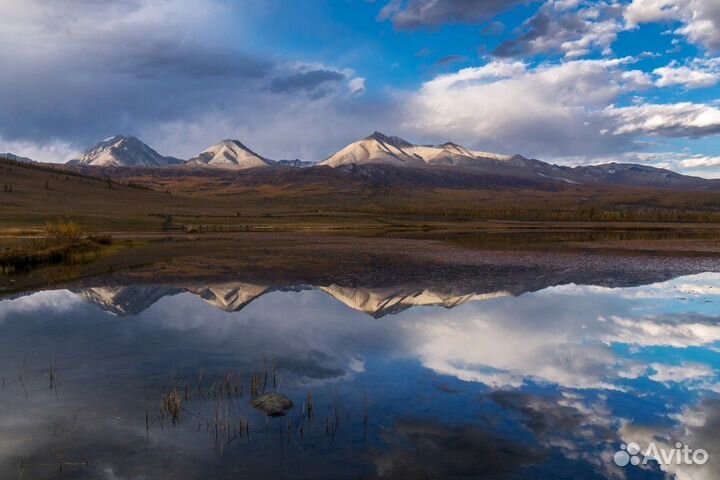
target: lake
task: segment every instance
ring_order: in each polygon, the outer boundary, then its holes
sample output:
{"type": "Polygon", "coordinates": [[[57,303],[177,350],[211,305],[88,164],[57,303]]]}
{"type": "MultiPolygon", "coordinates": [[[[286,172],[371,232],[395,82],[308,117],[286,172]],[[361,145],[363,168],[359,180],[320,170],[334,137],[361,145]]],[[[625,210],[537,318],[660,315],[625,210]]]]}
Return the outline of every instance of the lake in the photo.
{"type": "Polygon", "coordinates": [[[624,282],[566,280],[557,272],[545,284],[541,277],[478,283],[435,275],[431,281],[393,284],[257,282],[227,278],[199,282],[85,283],[77,287],[19,292],[0,300],[0,478],[154,479],[235,478],[660,478],[715,479],[720,473],[720,380],[720,274],[708,272],[687,274],[653,273],[624,282]],[[659,449],[674,450],[677,444],[706,451],[709,459],[701,465],[648,463],[618,467],[615,456],[636,444],[644,450],[652,443],[659,449]],[[294,404],[281,416],[267,416],[251,402],[267,392],[286,396],[294,404]]]}

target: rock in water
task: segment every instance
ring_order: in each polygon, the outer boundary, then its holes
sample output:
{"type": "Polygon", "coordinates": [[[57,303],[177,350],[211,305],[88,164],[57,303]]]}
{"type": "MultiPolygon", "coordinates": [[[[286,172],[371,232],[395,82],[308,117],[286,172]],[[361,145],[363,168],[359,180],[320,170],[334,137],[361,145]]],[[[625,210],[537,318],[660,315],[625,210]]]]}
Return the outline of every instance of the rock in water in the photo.
{"type": "Polygon", "coordinates": [[[256,409],[260,410],[268,416],[275,417],[286,415],[286,412],[293,407],[293,402],[285,395],[277,393],[266,393],[255,398],[252,402],[252,406],[256,409]]]}

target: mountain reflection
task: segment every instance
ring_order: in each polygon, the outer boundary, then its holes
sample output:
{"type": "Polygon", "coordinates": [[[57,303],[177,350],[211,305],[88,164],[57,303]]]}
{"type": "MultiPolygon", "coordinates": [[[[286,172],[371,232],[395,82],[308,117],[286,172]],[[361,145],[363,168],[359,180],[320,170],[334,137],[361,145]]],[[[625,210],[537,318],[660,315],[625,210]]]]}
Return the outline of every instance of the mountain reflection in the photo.
{"type": "Polygon", "coordinates": [[[119,316],[137,315],[164,297],[186,292],[196,295],[212,306],[227,312],[238,312],[257,299],[271,292],[286,291],[318,290],[327,294],[354,310],[379,318],[389,314],[395,314],[416,306],[437,306],[452,308],[468,302],[486,300],[511,295],[510,292],[503,291],[484,293],[475,293],[459,287],[451,287],[439,290],[416,288],[405,286],[378,288],[343,287],[338,285],[316,287],[304,286],[277,288],[271,286],[229,282],[209,285],[180,288],[151,286],[97,287],[73,291],[87,301],[119,316]]]}
{"type": "MultiPolygon", "coordinates": [[[[718,420],[720,328],[720,274],[704,273],[627,286],[627,279],[603,280],[603,286],[558,281],[560,277],[482,282],[436,281],[360,286],[340,281],[319,285],[230,281],[198,282],[194,285],[110,285],[39,292],[0,301],[0,374],[4,379],[0,417],[0,471],[17,473],[18,466],[28,464],[28,478],[53,478],[45,465],[60,457],[89,465],[68,466],[80,478],[238,478],[274,477],[295,479],[300,469],[311,478],[621,478],[611,456],[621,442],[682,441],[720,456],[714,433],[718,420]],[[251,389],[258,379],[266,391],[280,391],[296,404],[285,419],[266,419],[250,407],[251,389]],[[183,409],[178,424],[158,422],[161,400],[172,389],[179,391],[183,409]],[[231,401],[221,403],[211,394],[224,384],[233,385],[231,401]],[[229,430],[215,433],[217,414],[228,419],[229,430]],[[251,435],[235,439],[238,425],[249,425],[251,435]],[[307,404],[312,396],[316,420],[307,421],[307,404]],[[49,371],[59,379],[57,390],[49,389],[49,371]]],[[[690,479],[715,479],[718,470],[711,464],[701,468],[679,467],[671,472],[690,479]]],[[[627,478],[664,478],[657,467],[632,472],[627,478]]]]}
{"type": "Polygon", "coordinates": [[[119,316],[137,315],[164,297],[188,292],[201,298],[207,303],[225,312],[238,312],[257,299],[272,292],[295,292],[313,290],[322,291],[352,309],[377,318],[399,313],[414,307],[439,307],[452,308],[471,302],[483,301],[509,296],[517,296],[555,286],[570,285],[584,285],[617,288],[647,285],[669,280],[678,275],[671,272],[634,272],[631,277],[584,274],[578,277],[578,272],[553,272],[533,276],[478,274],[471,276],[433,278],[422,281],[415,279],[406,283],[387,284],[380,279],[375,283],[359,284],[353,281],[341,283],[317,284],[306,283],[292,284],[282,281],[276,284],[229,280],[215,282],[144,284],[121,285],[113,284],[70,289],[89,302],[119,316]]]}

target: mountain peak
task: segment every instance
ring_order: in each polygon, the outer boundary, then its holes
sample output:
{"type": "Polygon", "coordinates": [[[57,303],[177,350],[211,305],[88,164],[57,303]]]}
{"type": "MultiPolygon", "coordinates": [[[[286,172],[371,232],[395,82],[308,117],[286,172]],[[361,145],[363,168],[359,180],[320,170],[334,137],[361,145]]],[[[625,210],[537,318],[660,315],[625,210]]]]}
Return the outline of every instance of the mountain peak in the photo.
{"type": "Polygon", "coordinates": [[[67,163],[97,166],[149,166],[156,167],[172,165],[182,163],[179,159],[163,156],[141,141],[136,137],[118,134],[103,140],[84,152],[80,157],[72,160],[67,163]]]}
{"type": "Polygon", "coordinates": [[[413,144],[399,137],[386,135],[377,131],[369,136],[346,147],[319,164],[335,167],[346,165],[365,164],[381,164],[401,166],[420,167],[432,165],[444,165],[483,166],[491,162],[508,159],[508,156],[481,152],[475,152],[453,142],[447,142],[441,145],[419,145],[413,144]]]}
{"type": "Polygon", "coordinates": [[[241,142],[239,140],[233,139],[227,138],[229,139],[225,139],[220,142],[219,141],[219,145],[232,146],[238,146],[247,149],[247,147],[241,142]]]}
{"type": "Polygon", "coordinates": [[[192,166],[197,166],[212,167],[230,169],[243,169],[259,167],[266,167],[272,165],[274,162],[259,155],[239,141],[234,139],[225,139],[218,143],[208,148],[185,163],[192,166]]]}
{"type": "Polygon", "coordinates": [[[395,136],[388,136],[380,132],[376,131],[364,139],[369,140],[375,140],[381,143],[387,144],[393,146],[397,148],[405,148],[414,146],[409,142],[399,137],[395,136]]]}
{"type": "Polygon", "coordinates": [[[126,140],[138,140],[137,138],[133,136],[120,134],[116,134],[103,141],[108,142],[126,140]]]}

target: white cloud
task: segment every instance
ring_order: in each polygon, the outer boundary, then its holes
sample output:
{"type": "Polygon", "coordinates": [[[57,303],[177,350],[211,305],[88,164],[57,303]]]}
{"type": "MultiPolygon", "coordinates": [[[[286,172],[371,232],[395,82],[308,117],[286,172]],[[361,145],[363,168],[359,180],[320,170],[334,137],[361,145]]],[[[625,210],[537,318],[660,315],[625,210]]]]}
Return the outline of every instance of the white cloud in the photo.
{"type": "Polygon", "coordinates": [[[68,290],[55,290],[39,292],[17,298],[0,301],[0,320],[4,320],[19,314],[32,313],[46,311],[52,311],[56,313],[64,313],[70,311],[78,305],[82,303],[82,300],[68,290]]]}
{"type": "Polygon", "coordinates": [[[710,59],[694,59],[688,66],[678,66],[675,62],[667,66],[655,69],[653,73],[659,77],[655,83],[658,87],[664,87],[677,85],[681,85],[690,88],[695,88],[708,87],[717,84],[720,80],[720,58],[714,58],[710,59]]]}
{"type": "Polygon", "coordinates": [[[687,159],[680,161],[680,165],[684,168],[693,169],[711,167],[720,166],[720,156],[711,156],[695,155],[687,159]]]}
{"type": "Polygon", "coordinates": [[[692,43],[699,44],[711,51],[720,51],[720,4],[715,0],[633,0],[626,10],[625,17],[629,29],[644,23],[673,22],[679,22],[683,25],[674,32],[683,35],[692,43]]]}
{"type": "Polygon", "coordinates": [[[52,140],[47,142],[39,143],[29,140],[6,140],[0,137],[0,152],[5,153],[11,153],[38,161],[55,163],[64,162],[77,156],[80,151],[76,146],[61,140],[52,140]]]}
{"type": "Polygon", "coordinates": [[[687,36],[688,40],[694,43],[703,45],[711,51],[716,51],[720,50],[720,4],[715,0],[693,0],[689,2],[689,20],[685,21],[685,26],[677,30],[677,32],[687,36]]]}
{"type": "Polygon", "coordinates": [[[656,372],[649,376],[650,379],[661,383],[681,383],[701,379],[705,377],[709,377],[714,375],[714,370],[707,365],[695,363],[683,363],[679,365],[670,365],[658,363],[651,363],[650,368],[656,372]]]}
{"type": "Polygon", "coordinates": [[[717,75],[710,73],[691,69],[687,67],[660,67],[652,72],[660,77],[656,82],[656,86],[663,87],[678,85],[682,85],[691,88],[707,87],[715,84],[719,80],[717,75]]]}
{"type": "Polygon", "coordinates": [[[404,313],[397,317],[413,353],[424,366],[444,375],[451,375],[465,381],[482,382],[494,388],[514,388],[530,380],[576,389],[598,388],[609,389],[622,389],[621,381],[648,376],[659,382],[697,381],[703,378],[714,383],[714,371],[703,363],[689,363],[677,366],[656,362],[644,363],[617,355],[613,344],[642,347],[664,346],[678,348],[712,345],[720,340],[720,325],[715,325],[711,318],[674,316],[657,299],[667,298],[680,289],[684,295],[703,297],[720,294],[716,284],[720,277],[716,274],[703,274],[635,288],[612,288],[570,285],[549,288],[541,292],[524,295],[509,304],[500,300],[466,304],[442,315],[434,312],[427,315],[404,313]],[[629,303],[628,316],[612,315],[607,319],[604,314],[621,311],[623,300],[629,303]],[[643,308],[650,307],[653,314],[641,315],[643,308]]]}
{"type": "Polygon", "coordinates": [[[626,10],[625,17],[629,27],[634,27],[644,23],[652,23],[663,22],[680,18],[682,13],[681,5],[688,2],[674,0],[633,0],[626,10]]]}
{"type": "Polygon", "coordinates": [[[547,52],[561,52],[569,59],[585,56],[598,49],[605,55],[609,55],[618,33],[624,29],[622,18],[622,7],[618,4],[595,3],[574,1],[568,2],[551,1],[544,4],[537,14],[524,22],[517,37],[502,42],[494,51],[495,55],[502,57],[537,54],[547,52]]]}
{"type": "Polygon", "coordinates": [[[351,79],[348,83],[348,87],[351,95],[357,95],[365,93],[366,89],[365,78],[360,77],[356,77],[351,79]]]}
{"type": "Polygon", "coordinates": [[[642,319],[618,317],[612,317],[607,323],[614,326],[603,339],[607,342],[641,346],[645,347],[652,346],[669,346],[677,348],[684,348],[694,346],[705,346],[720,341],[720,326],[707,323],[696,322],[674,323],[666,322],[656,318],[646,318],[642,319]]]}
{"type": "Polygon", "coordinates": [[[602,115],[614,121],[614,127],[607,131],[615,135],[661,135],[671,137],[697,137],[720,133],[720,109],[710,105],[690,102],[682,102],[670,104],[646,104],[623,107],[609,106],[603,110],[602,115]]]}
{"type": "Polygon", "coordinates": [[[608,127],[606,117],[597,114],[624,93],[646,87],[651,83],[646,74],[639,71],[626,71],[622,68],[633,62],[631,58],[570,61],[558,64],[544,64],[532,69],[521,62],[491,62],[481,67],[464,69],[452,74],[441,75],[423,84],[419,91],[404,98],[404,129],[417,135],[435,140],[441,135],[472,147],[530,154],[541,158],[582,154],[593,155],[619,151],[629,146],[628,138],[606,138],[599,133],[608,127]]]}

